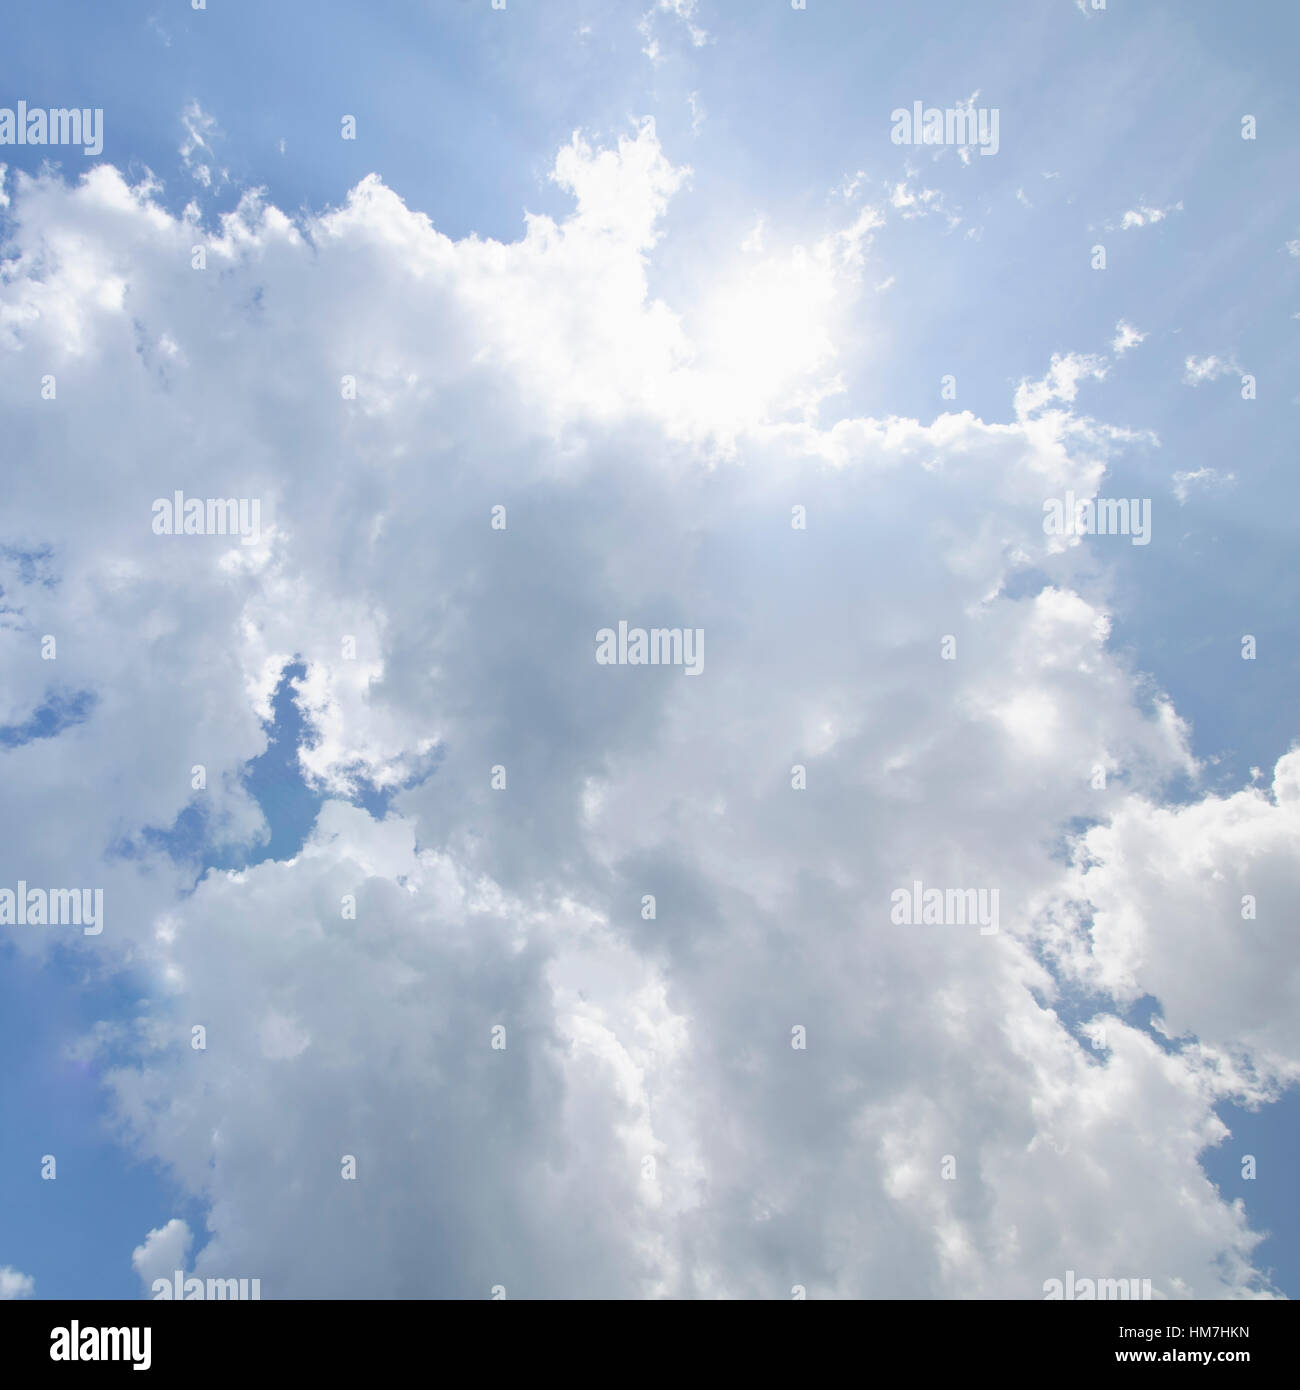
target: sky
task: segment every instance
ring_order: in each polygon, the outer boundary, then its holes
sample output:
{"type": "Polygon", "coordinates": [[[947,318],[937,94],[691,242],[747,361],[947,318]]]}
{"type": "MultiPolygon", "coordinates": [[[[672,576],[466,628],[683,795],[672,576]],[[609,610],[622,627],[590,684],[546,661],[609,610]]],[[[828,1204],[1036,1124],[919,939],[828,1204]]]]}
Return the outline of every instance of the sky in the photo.
{"type": "Polygon", "coordinates": [[[1300,885],[1295,535],[1300,267],[1294,5],[1179,0],[1036,0],[895,7],[852,0],[434,0],[375,10],[333,3],[48,4],[12,15],[0,99],[0,774],[0,1298],[151,1298],[156,1278],[258,1278],[262,1298],[1043,1298],[1053,1279],[1149,1278],[1155,1298],[1289,1298],[1300,1292],[1300,969],[1294,905],[1300,885]],[[5,142],[5,109],[99,110],[103,148],[5,142]],[[102,891],[102,930],[13,920],[19,887],[102,891]],[[167,532],[175,494],[243,502],[244,535],[167,532]],[[1079,500],[1124,501],[1124,526],[1050,529],[1079,500]],[[683,634],[640,663],[619,627],[683,634]],[[907,140],[915,107],[940,112],[941,141],[907,140]]]}

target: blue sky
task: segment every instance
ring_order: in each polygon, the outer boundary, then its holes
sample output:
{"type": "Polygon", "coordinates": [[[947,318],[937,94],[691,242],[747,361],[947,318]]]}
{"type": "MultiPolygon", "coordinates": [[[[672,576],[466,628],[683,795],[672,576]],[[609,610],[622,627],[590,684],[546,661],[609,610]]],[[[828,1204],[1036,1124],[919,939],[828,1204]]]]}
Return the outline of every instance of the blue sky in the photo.
{"type": "Polygon", "coordinates": [[[465,1295],[512,1257],[528,1294],[597,1292],[786,1296],[793,1280],[825,1296],[1029,1296],[1067,1260],[1135,1259],[1170,1292],[1299,1291],[1295,994],[1288,752],[1296,740],[1295,424],[1300,296],[1294,6],[1020,0],[997,7],[763,0],[434,0],[382,14],[334,3],[82,6],[57,1],[12,17],[2,104],[103,107],[103,153],[6,146],[2,305],[14,455],[3,487],[4,687],[0,743],[15,801],[1,882],[107,880],[113,926],[97,940],[1,943],[0,1265],[32,1278],[37,1297],[138,1295],[169,1221],[185,1221],[204,1270],[262,1277],[272,1295],[465,1295]],[[931,855],[949,871],[993,874],[1016,906],[1015,959],[871,953],[846,920],[931,855]],[[566,664],[589,629],[651,609],[710,632],[700,703],[659,674],[566,664]],[[264,497],[271,538],[247,549],[131,529],[154,495],[209,485],[264,497]],[[1065,487],[1152,502],[1153,541],[1044,548],[1037,504],[1065,487]],[[999,110],[997,154],[891,143],[891,112],[918,102],[999,110]],[[744,1031],[754,1017],[781,1029],[825,1017],[836,1068],[805,1090],[744,1031]],[[489,1115],[467,1097],[479,1033],[509,1005],[531,1041],[489,1115]],[[204,1087],[156,1043],[202,1010],[248,1032],[240,1064],[218,1052],[204,1087]],[[390,1191],[343,1210],[314,1140],[373,1152],[390,1191]],[[1052,1053],[1052,1009],[1067,1033],[1107,1013],[1125,1044],[1029,1077],[1025,1058],[1052,1053]],[[907,1155],[959,1140],[982,1176],[977,1190],[928,1194],[907,1155]],[[755,770],[769,753],[783,792],[793,763],[817,764],[818,819],[798,827],[755,770]],[[356,879],[395,926],[339,946],[331,894],[356,879]],[[1109,1191],[1079,1167],[1029,1180],[1015,1155],[1116,1148],[1109,1191]],[[1185,1240],[1152,1194],[1193,1184],[1197,1162],[1218,1190],[1185,1240]],[[655,879],[681,916],[651,935],[617,914],[655,879]],[[545,1255],[594,1181],[603,1212],[548,1271],[545,1255]],[[854,1022],[854,999],[879,985],[919,1016],[854,1022]],[[1228,946],[1222,912],[1257,891],[1260,930],[1228,946]],[[1104,746],[1112,775],[1104,800],[1064,789],[1104,746]],[[674,1177],[610,1182],[624,1141],[674,1177]],[[73,190],[90,165],[112,165],[137,194],[73,190]],[[504,1134],[547,1173],[475,1158],[504,1134]],[[411,1089],[448,1123],[427,1135],[403,1119],[411,1089]],[[791,504],[831,522],[790,552],[791,504]],[[350,1276],[332,1254],[356,1224],[370,1242],[350,1276]],[[921,657],[958,632],[958,683],[921,657]],[[33,655],[35,636],[59,630],[58,678],[33,655]],[[197,239],[212,256],[203,290],[182,262],[197,239]],[[1092,1232],[1101,1211],[1136,1229],[1108,1245],[1092,1232]],[[727,1113],[735,1132],[711,1137],[690,1108],[727,1113]],[[479,520],[508,497],[512,528],[497,538],[479,520]],[[57,370],[59,403],[42,415],[35,382],[57,370]],[[337,375],[361,376],[358,408],[338,402],[337,375]],[[437,1158],[447,1207],[414,1175],[437,1158]],[[501,761],[513,790],[493,801],[485,770],[501,761]],[[269,206],[299,227],[299,241],[258,217],[269,206]],[[212,792],[190,794],[189,765],[203,762],[212,792]],[[956,1098],[995,1096],[985,1122],[956,1098]],[[884,1056],[906,1034],[916,1065],[884,1056]]]}

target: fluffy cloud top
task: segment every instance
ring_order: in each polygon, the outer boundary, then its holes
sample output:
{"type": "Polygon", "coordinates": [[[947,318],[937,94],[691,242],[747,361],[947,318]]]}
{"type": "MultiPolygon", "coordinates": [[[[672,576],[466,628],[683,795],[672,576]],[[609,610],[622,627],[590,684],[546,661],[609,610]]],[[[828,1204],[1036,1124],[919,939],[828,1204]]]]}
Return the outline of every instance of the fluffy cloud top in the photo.
{"type": "Polygon", "coordinates": [[[0,1301],[14,1300],[29,1297],[34,1293],[34,1279],[8,1266],[0,1266],[0,1301]]]}
{"type": "Polygon", "coordinates": [[[186,1269],[193,1237],[187,1223],[174,1217],[162,1227],[150,1231],[141,1245],[135,1248],[132,1255],[132,1265],[147,1292],[156,1279],[172,1280],[175,1271],[186,1269]]]}

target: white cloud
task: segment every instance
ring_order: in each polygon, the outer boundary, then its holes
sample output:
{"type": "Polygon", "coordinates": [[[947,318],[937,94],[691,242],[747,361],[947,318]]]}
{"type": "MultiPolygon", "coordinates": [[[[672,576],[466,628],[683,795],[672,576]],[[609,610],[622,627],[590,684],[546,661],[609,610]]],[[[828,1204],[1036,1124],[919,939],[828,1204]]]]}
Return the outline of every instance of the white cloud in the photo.
{"type": "Polygon", "coordinates": [[[1038,382],[1022,382],[1017,389],[1015,399],[1016,413],[1021,417],[1041,409],[1052,402],[1071,403],[1077,398],[1079,383],[1084,379],[1102,380],[1109,370],[1105,359],[1094,355],[1068,353],[1063,355],[1053,354],[1048,375],[1038,382]]]}
{"type": "Polygon", "coordinates": [[[132,1266],[139,1278],[146,1294],[156,1279],[172,1280],[176,1270],[187,1271],[193,1238],[188,1224],[180,1218],[172,1218],[162,1227],[149,1231],[143,1243],[134,1249],[132,1255],[132,1266]]]}
{"type": "Polygon", "coordinates": [[[1270,1085],[1300,1077],[1300,980],[1289,908],[1300,888],[1300,750],[1278,760],[1270,791],[1252,786],[1227,797],[1211,796],[1184,807],[1163,807],[1136,796],[1079,840],[1074,890],[1091,908],[1086,927],[1081,921],[1065,953],[1073,972],[1123,1002],[1148,991],[1159,998],[1170,1035],[1196,1034],[1209,1064],[1248,1058],[1251,1066],[1243,1077],[1229,1076],[1247,1092],[1267,1093],[1270,1085]]]}
{"type": "Polygon", "coordinates": [[[191,101],[182,113],[181,119],[185,132],[185,137],[178,149],[183,166],[202,187],[209,188],[216,182],[224,182],[227,177],[226,170],[214,171],[212,163],[214,156],[213,142],[220,132],[215,118],[202,110],[197,101],[191,101]]]}
{"type": "Polygon", "coordinates": [[[912,186],[913,173],[909,170],[905,178],[895,183],[889,193],[889,204],[905,221],[935,213],[944,217],[950,230],[961,224],[961,216],[950,211],[940,190],[912,186]]]}
{"type": "Polygon", "coordinates": [[[1124,213],[1120,223],[1120,230],[1127,230],[1156,224],[1163,220],[1173,212],[1183,212],[1183,205],[1181,201],[1164,208],[1141,205],[1124,213]]]}
{"type": "Polygon", "coordinates": [[[1193,385],[1199,385],[1207,381],[1213,381],[1225,375],[1237,374],[1241,371],[1234,356],[1223,358],[1213,354],[1201,359],[1189,354],[1184,363],[1184,382],[1193,385]]]}
{"type": "Polygon", "coordinates": [[[656,34],[656,22],[660,16],[667,15],[683,23],[693,47],[702,47],[710,41],[710,34],[695,22],[698,11],[698,0],[654,0],[653,5],[643,15],[638,24],[638,31],[646,42],[642,52],[655,63],[662,61],[663,56],[662,47],[656,34]]]}
{"type": "MultiPolygon", "coordinates": [[[[1175,853],[1185,827],[1226,863],[1233,846],[1279,895],[1296,867],[1289,804],[1197,802],[1201,819],[1168,823],[1164,786],[1198,774],[1183,721],[1108,644],[1109,614],[1089,569],[1042,534],[1043,498],[1090,491],[1136,435],[1074,412],[1079,387],[1109,370],[1091,353],[1056,353],[1042,381],[1020,383],[1006,420],[836,416],[845,338],[886,208],[702,265],[689,310],[651,296],[649,268],[685,179],[647,123],[609,150],[576,137],[556,158],[569,215],[529,218],[520,241],[450,240],[373,176],[303,226],[251,195],[209,235],[102,165],[76,186],[18,177],[14,263],[0,289],[0,402],[36,455],[10,482],[4,583],[7,723],[38,707],[54,677],[38,637],[59,632],[58,685],[99,696],[85,725],[5,753],[24,798],[3,829],[27,880],[59,882],[69,842],[101,856],[106,933],[73,946],[106,969],[128,964],[154,982],[145,1024],[92,1034],[123,1134],[208,1207],[195,1273],[260,1278],[265,1296],[542,1295],[861,1295],[1034,1297],[1066,1268],[1149,1275],[1162,1295],[1226,1296],[1261,1289],[1247,1218],[1204,1179],[1197,1156],[1226,1133],[1213,1106],[1261,1091],[1243,1057],[1280,1076],[1296,1041],[1280,995],[1247,1017],[1258,962],[1237,966],[1229,999],[1212,1001],[1170,961],[1171,914],[1203,888],[1203,857],[1175,853]],[[296,858],[193,879],[147,838],[193,803],[230,842],[265,832],[243,783],[281,666],[296,656],[308,669],[296,692],[312,734],[301,763],[329,800],[296,858]],[[1064,977],[1097,979],[1116,995],[1168,988],[1167,1021],[1202,1041],[1179,1051],[1109,1016],[1104,1056],[1063,1024],[1045,950],[1064,977]],[[262,497],[268,529],[258,548],[149,533],[150,501],[201,481],[217,495],[262,497]],[[621,619],[704,628],[705,674],[595,665],[594,632],[621,619]],[[1000,889],[1002,930],[893,926],[890,893],[915,881],[1000,889]],[[1054,858],[1051,836],[1081,819],[1095,824],[1096,871],[1054,858]],[[342,799],[366,780],[399,789],[383,821],[342,799]],[[1144,879],[1128,846],[1147,838],[1171,852],[1162,885],[1144,879]],[[1089,948],[1078,904],[1096,901],[1104,929],[1089,948]],[[1051,582],[1019,599],[1006,586],[1032,568],[1051,582]],[[44,370],[58,374],[57,403],[32,389],[44,370]],[[1097,761],[1117,771],[1104,791],[1088,785],[1097,761]],[[190,793],[193,764],[207,766],[208,792],[190,793]],[[195,240],[207,246],[209,271],[189,269],[195,240]]],[[[142,1280],[188,1249],[189,1227],[169,1221],[132,1256],[142,1280]]]]}
{"type": "Polygon", "coordinates": [[[1144,341],[1148,334],[1139,331],[1124,320],[1120,320],[1116,326],[1116,334],[1111,344],[1111,350],[1119,357],[1124,355],[1128,350],[1144,341]]]}
{"type": "Polygon", "coordinates": [[[1226,487],[1236,482],[1236,474],[1231,472],[1221,473],[1212,467],[1203,467],[1195,470],[1177,471],[1172,476],[1175,494],[1180,504],[1185,503],[1194,486],[1210,489],[1226,487]]]}
{"type": "Polygon", "coordinates": [[[22,1274],[14,1268],[7,1266],[0,1266],[0,1302],[32,1297],[34,1290],[34,1279],[30,1276],[22,1274]]]}
{"type": "Polygon", "coordinates": [[[846,175],[838,187],[832,191],[835,195],[847,201],[852,199],[866,180],[865,171],[859,170],[852,175],[846,175]]]}

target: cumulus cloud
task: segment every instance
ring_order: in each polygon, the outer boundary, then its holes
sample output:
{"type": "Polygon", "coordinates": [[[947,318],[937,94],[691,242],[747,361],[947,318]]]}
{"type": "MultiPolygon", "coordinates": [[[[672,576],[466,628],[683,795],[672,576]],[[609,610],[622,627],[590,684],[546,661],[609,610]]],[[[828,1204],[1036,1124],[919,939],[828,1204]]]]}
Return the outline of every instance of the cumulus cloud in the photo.
{"type": "Polygon", "coordinates": [[[182,1219],[172,1218],[163,1227],[149,1231],[142,1244],[134,1249],[132,1255],[132,1265],[147,1294],[156,1279],[172,1280],[176,1270],[186,1270],[193,1236],[187,1223],[182,1219]]]}
{"type": "MultiPolygon", "coordinates": [[[[1211,1000],[1179,971],[1175,911],[1205,885],[1206,856],[1177,852],[1189,827],[1224,874],[1220,908],[1240,890],[1277,903],[1295,871],[1291,761],[1279,765],[1274,795],[1169,808],[1168,784],[1198,777],[1185,723],[1109,642],[1109,611],[1079,557],[1042,533],[1043,498],[1090,491],[1136,435],[1075,411],[1080,384],[1106,378],[1106,359],[1069,350],[1017,390],[1005,420],[868,418],[833,411],[845,367],[840,344],[890,205],[704,266],[689,310],[651,296],[649,268],[686,178],[646,122],[608,149],[574,137],[552,171],[573,209],[560,219],[531,215],[518,242],[449,238],[372,175],[339,208],[295,221],[252,193],[210,228],[101,165],[73,188],[51,175],[16,181],[11,271],[0,286],[0,396],[31,469],[14,476],[5,518],[4,721],[17,724],[54,692],[86,694],[83,721],[5,752],[26,796],[5,824],[10,863],[53,883],[92,868],[105,887],[105,934],[69,943],[89,965],[146,972],[154,995],[140,1026],[93,1033],[120,1134],[208,1208],[196,1274],[261,1278],[265,1296],[626,1296],[951,1296],[1035,1297],[1067,1268],[1149,1277],[1162,1297],[1268,1293],[1245,1216],[1206,1181],[1197,1157],[1226,1134],[1212,1107],[1287,1074],[1296,1043],[1283,989],[1247,1016],[1260,962],[1238,963],[1229,1000],[1211,1000]],[[306,729],[299,764],[325,803],[300,853],[237,871],[200,870],[176,833],[188,823],[206,844],[257,845],[267,829],[242,773],[265,746],[272,693],[290,661],[306,729]],[[151,503],[182,486],[191,495],[260,498],[265,523],[258,545],[151,533],[151,503]],[[620,623],[704,630],[705,671],[596,664],[595,632],[620,623]],[[1000,930],[894,924],[890,896],[915,884],[999,891],[1000,930]],[[1063,1020],[1062,994],[1077,979],[1108,991],[1105,1052],[1063,1020]],[[1122,1020],[1139,989],[1168,989],[1168,1039],[1122,1020]],[[376,786],[392,796],[385,815],[356,803],[376,786]],[[1082,823],[1092,826],[1074,860],[1060,845],[1082,823]]],[[[132,1255],[142,1280],[172,1272],[191,1234],[173,1219],[132,1255]]]]}
{"type": "Polygon", "coordinates": [[[1292,918],[1288,908],[1300,886],[1300,859],[1295,855],[1300,816],[1300,750],[1279,759],[1270,790],[1252,786],[1229,796],[1210,796],[1187,806],[1163,807],[1134,796],[1104,824],[1090,829],[1077,841],[1075,889],[1089,909],[1067,949],[1071,971],[1119,1001],[1147,991],[1159,997],[1171,1036],[1195,1035],[1204,1049],[1228,1058],[1236,1051],[1248,1061],[1255,1075],[1230,1081],[1247,1091],[1300,1076],[1300,976],[1293,946],[1292,918]]]}
{"type": "Polygon", "coordinates": [[[34,1279],[8,1266],[0,1266],[0,1301],[14,1300],[31,1297],[34,1292],[34,1279]]]}

